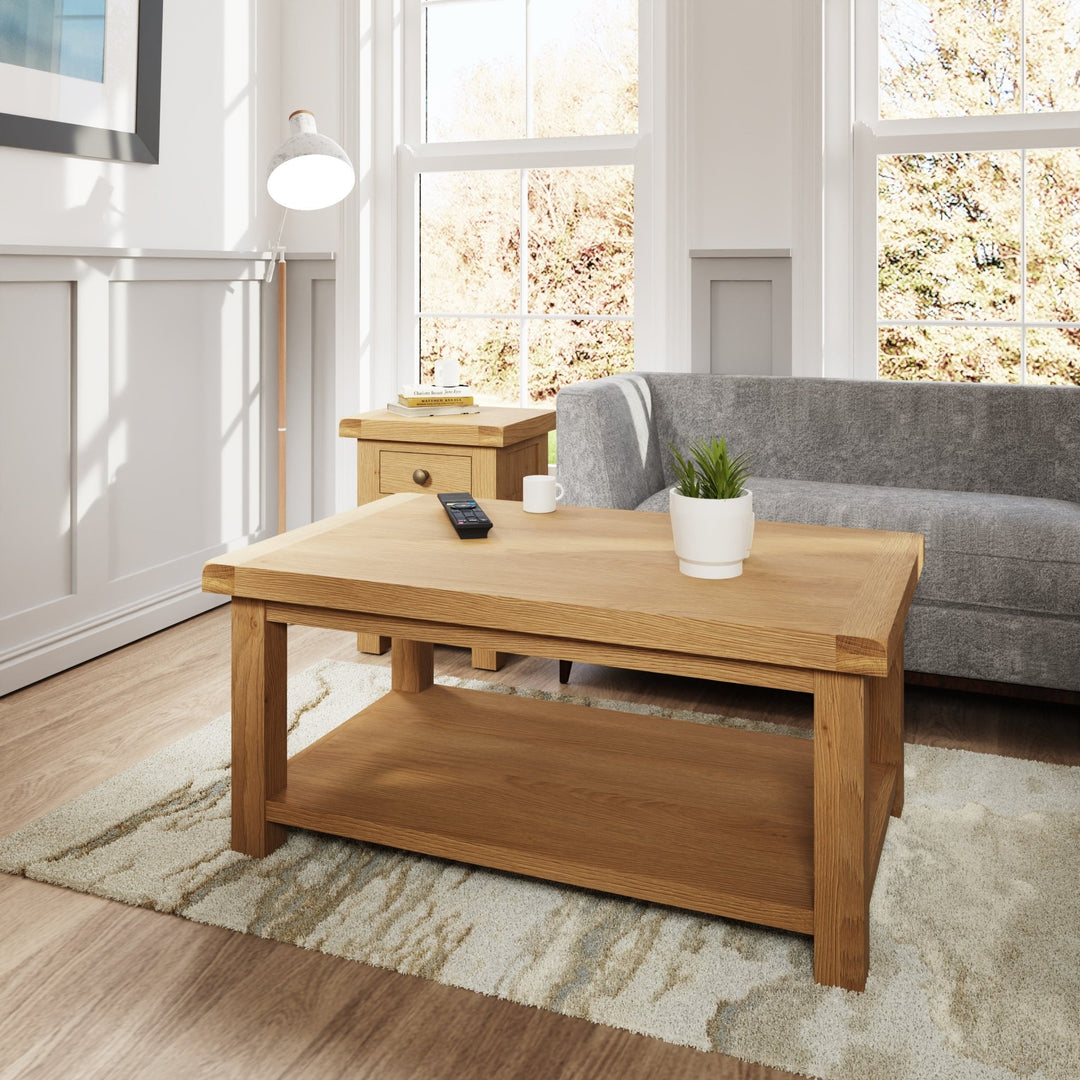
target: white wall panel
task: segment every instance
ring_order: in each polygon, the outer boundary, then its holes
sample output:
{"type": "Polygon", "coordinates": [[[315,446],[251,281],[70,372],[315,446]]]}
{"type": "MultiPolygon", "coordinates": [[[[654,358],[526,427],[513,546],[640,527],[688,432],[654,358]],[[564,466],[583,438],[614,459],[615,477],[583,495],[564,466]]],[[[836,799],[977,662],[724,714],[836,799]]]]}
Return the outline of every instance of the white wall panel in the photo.
{"type": "Polygon", "coordinates": [[[72,283],[58,282],[0,282],[0,579],[0,618],[69,596],[73,589],[72,526],[72,283]]]}
{"type": "MultiPolygon", "coordinates": [[[[276,300],[274,287],[263,284],[264,260],[227,252],[217,254],[0,248],[0,695],[222,603],[222,597],[201,592],[201,569],[207,558],[266,535],[276,517],[276,300]]],[[[301,410],[305,437],[290,442],[290,525],[307,522],[333,489],[334,393],[334,261],[324,258],[298,257],[289,266],[301,286],[289,290],[290,388],[301,410]]]]}
{"type": "Polygon", "coordinates": [[[335,397],[335,353],[336,331],[335,308],[335,280],[325,277],[313,281],[311,299],[312,323],[313,329],[310,350],[313,376],[312,417],[313,430],[312,447],[312,517],[318,519],[335,513],[335,462],[339,440],[337,432],[339,418],[335,397]]]}
{"type": "Polygon", "coordinates": [[[113,283],[110,289],[110,424],[108,461],[110,545],[110,578],[120,578],[257,533],[262,525],[260,426],[260,383],[258,337],[260,281],[140,281],[113,283]]]}

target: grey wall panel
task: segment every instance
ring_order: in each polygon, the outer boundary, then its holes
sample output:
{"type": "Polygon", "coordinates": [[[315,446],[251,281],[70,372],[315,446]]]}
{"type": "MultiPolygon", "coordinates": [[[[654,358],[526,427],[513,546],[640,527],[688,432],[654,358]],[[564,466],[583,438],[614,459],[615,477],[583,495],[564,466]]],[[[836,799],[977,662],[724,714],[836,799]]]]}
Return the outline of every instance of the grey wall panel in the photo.
{"type": "Polygon", "coordinates": [[[110,579],[123,577],[257,533],[264,517],[260,496],[261,457],[258,282],[198,281],[114,282],[110,288],[109,467],[110,579]]]}
{"type": "Polygon", "coordinates": [[[792,316],[791,261],[789,255],[773,252],[740,251],[723,253],[691,252],[692,313],[691,318],[691,369],[696,372],[757,375],[790,375],[792,371],[792,316]]]}
{"type": "Polygon", "coordinates": [[[72,283],[58,282],[0,282],[0,618],[69,596],[73,590],[72,523],[72,453],[73,397],[72,370],[72,283]]]}
{"type": "Polygon", "coordinates": [[[715,280],[710,283],[710,372],[725,374],[772,375],[773,370],[772,309],[774,304],[772,282],[768,280],[715,280]]]}

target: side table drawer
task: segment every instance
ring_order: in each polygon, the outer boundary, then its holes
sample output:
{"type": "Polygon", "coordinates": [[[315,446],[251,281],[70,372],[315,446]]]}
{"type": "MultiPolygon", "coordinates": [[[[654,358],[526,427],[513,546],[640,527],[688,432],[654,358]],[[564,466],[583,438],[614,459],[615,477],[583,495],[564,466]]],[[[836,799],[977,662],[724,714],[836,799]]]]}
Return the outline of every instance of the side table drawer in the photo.
{"type": "Polygon", "coordinates": [[[379,456],[379,490],[381,494],[391,494],[403,492],[433,492],[470,491],[472,487],[472,458],[466,455],[416,453],[382,450],[379,456]],[[424,470],[430,478],[424,484],[417,483],[413,474],[418,470],[424,470]]]}

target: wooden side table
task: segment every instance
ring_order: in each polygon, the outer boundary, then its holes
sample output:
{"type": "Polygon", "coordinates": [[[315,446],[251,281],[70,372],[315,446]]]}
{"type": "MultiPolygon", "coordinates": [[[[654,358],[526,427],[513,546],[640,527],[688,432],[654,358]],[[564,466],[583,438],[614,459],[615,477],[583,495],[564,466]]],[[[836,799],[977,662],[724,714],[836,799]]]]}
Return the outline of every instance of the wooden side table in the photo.
{"type": "MultiPolygon", "coordinates": [[[[469,491],[478,499],[522,499],[522,477],[548,471],[548,433],[556,427],[555,410],[482,406],[480,413],[415,418],[401,416],[384,409],[341,419],[339,426],[340,437],[357,439],[357,505],[395,493],[469,491]]],[[[473,666],[487,670],[499,670],[504,656],[492,649],[472,649],[473,666]]],[[[390,646],[389,637],[362,633],[357,636],[360,651],[383,654],[390,646]]]]}

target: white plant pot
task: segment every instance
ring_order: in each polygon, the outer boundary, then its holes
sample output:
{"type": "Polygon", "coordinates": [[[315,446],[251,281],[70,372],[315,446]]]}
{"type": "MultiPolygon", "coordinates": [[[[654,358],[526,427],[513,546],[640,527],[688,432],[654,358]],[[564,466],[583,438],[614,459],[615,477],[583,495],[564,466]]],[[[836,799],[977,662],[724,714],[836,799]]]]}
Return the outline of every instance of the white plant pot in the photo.
{"type": "Polygon", "coordinates": [[[684,497],[674,487],[670,493],[670,513],[675,553],[679,560],[679,569],[684,575],[714,579],[738,577],[742,572],[744,559],[749,556],[753,537],[754,523],[752,492],[747,489],[735,499],[704,499],[684,497]]]}

